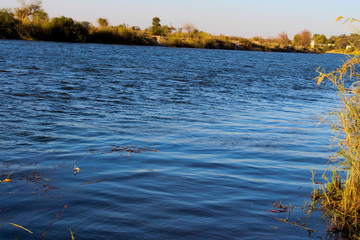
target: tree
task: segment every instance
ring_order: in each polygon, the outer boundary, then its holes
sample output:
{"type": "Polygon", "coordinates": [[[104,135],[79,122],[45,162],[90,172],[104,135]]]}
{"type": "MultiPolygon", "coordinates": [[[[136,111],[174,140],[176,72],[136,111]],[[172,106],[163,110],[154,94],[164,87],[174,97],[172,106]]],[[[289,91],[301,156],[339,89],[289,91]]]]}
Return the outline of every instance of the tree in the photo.
{"type": "Polygon", "coordinates": [[[186,23],[185,22],[182,26],[182,29],[188,33],[190,33],[194,30],[192,29],[195,29],[195,25],[193,23],[189,22],[186,23]]]}
{"type": "Polygon", "coordinates": [[[152,26],[155,27],[161,27],[160,21],[161,21],[159,17],[154,17],[152,20],[152,26]]]}
{"type": "Polygon", "coordinates": [[[17,38],[18,36],[17,32],[16,31],[16,26],[18,23],[18,21],[14,18],[14,14],[8,9],[1,9],[0,12],[0,38],[17,38]]]}
{"type": "Polygon", "coordinates": [[[346,35],[345,37],[340,37],[336,39],[334,43],[335,47],[335,48],[340,49],[346,49],[346,46],[349,45],[349,41],[346,39],[346,35]]]}
{"type": "Polygon", "coordinates": [[[156,35],[162,35],[163,31],[163,29],[161,27],[160,21],[161,21],[159,17],[154,17],[152,20],[152,25],[151,29],[153,34],[156,35]]]}
{"type": "Polygon", "coordinates": [[[97,23],[98,21],[99,26],[102,28],[108,27],[109,25],[108,20],[104,18],[98,18],[97,23]]]}
{"type": "Polygon", "coordinates": [[[84,25],[80,23],[76,22],[71,18],[68,18],[63,16],[61,17],[53,18],[51,22],[50,22],[52,26],[51,33],[52,40],[66,42],[85,42],[88,35],[88,31],[84,25]]]}
{"type": "Polygon", "coordinates": [[[300,46],[304,48],[310,47],[309,46],[311,42],[311,32],[307,30],[303,30],[303,31],[295,35],[294,38],[293,42],[294,46],[300,46]]]}
{"type": "Polygon", "coordinates": [[[286,32],[281,32],[280,34],[279,32],[277,39],[280,44],[288,44],[289,42],[290,41],[286,32]]]}
{"type": "Polygon", "coordinates": [[[30,19],[31,20],[34,15],[40,15],[44,17],[45,16],[44,13],[47,15],[44,11],[41,6],[42,5],[42,1],[40,0],[31,0],[28,4],[26,0],[18,0],[21,6],[19,8],[15,8],[15,17],[22,21],[30,19]]]}
{"type": "Polygon", "coordinates": [[[164,35],[168,35],[172,33],[171,32],[175,30],[175,28],[169,27],[168,25],[165,25],[161,26],[162,30],[162,34],[164,35]]]}
{"type": "Polygon", "coordinates": [[[294,46],[299,46],[300,44],[301,38],[300,34],[296,34],[295,36],[294,34],[293,43],[294,46]]]}
{"type": "Polygon", "coordinates": [[[306,30],[303,30],[300,34],[301,38],[300,45],[302,45],[304,47],[309,47],[309,46],[311,42],[311,36],[312,36],[310,31],[306,30]]]}
{"type": "Polygon", "coordinates": [[[314,42],[315,40],[315,44],[327,44],[328,42],[328,40],[324,34],[314,34],[313,37],[314,42]]]}
{"type": "Polygon", "coordinates": [[[40,9],[32,15],[32,17],[33,21],[40,22],[44,22],[49,21],[49,19],[48,14],[42,9],[40,9]]]}
{"type": "Polygon", "coordinates": [[[92,26],[92,24],[90,22],[86,21],[82,21],[81,24],[83,26],[87,29],[89,30],[92,26]]]}
{"type": "Polygon", "coordinates": [[[138,26],[133,26],[130,28],[134,31],[138,31],[136,32],[141,31],[141,28],[138,26]]]}

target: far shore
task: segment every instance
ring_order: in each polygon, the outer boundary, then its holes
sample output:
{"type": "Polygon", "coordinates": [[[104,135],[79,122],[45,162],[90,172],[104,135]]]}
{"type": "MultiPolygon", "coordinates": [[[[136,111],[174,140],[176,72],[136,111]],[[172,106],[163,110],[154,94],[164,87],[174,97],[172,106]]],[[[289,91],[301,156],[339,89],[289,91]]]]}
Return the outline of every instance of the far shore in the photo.
{"type": "MultiPolygon", "coordinates": [[[[87,43],[114,44],[129,45],[157,46],[191,48],[235,50],[273,52],[308,53],[344,53],[345,49],[352,50],[348,40],[342,36],[328,39],[323,35],[316,34],[312,35],[308,30],[304,30],[295,35],[293,40],[290,40],[286,32],[279,33],[277,37],[264,38],[259,36],[248,38],[220,35],[213,35],[197,29],[193,23],[186,23],[181,28],[176,28],[172,26],[162,25],[160,18],[156,17],[152,18],[152,25],[144,30],[136,26],[130,26],[123,24],[116,26],[111,26],[106,18],[99,18],[97,22],[98,26],[88,22],[80,22],[66,16],[50,18],[41,5],[41,1],[28,5],[23,2],[22,6],[13,10],[9,9],[0,9],[0,39],[15,39],[43,41],[87,43]]],[[[350,40],[354,38],[356,41],[356,36],[349,36],[350,40]]],[[[358,45],[354,44],[354,48],[358,45]]]]}

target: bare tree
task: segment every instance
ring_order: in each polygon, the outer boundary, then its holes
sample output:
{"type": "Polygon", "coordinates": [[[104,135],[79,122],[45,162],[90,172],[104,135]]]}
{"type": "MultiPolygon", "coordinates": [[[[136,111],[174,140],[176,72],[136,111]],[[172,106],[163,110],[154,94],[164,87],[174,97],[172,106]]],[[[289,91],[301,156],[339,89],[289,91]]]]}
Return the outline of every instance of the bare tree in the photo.
{"type": "Polygon", "coordinates": [[[303,30],[303,31],[295,35],[294,38],[293,42],[294,46],[309,47],[309,46],[311,42],[311,36],[312,36],[310,31],[308,30],[303,30]]]}
{"type": "Polygon", "coordinates": [[[308,30],[304,30],[300,33],[301,39],[300,44],[305,47],[308,47],[310,45],[312,36],[311,32],[308,30]]]}
{"type": "Polygon", "coordinates": [[[287,44],[289,43],[289,39],[287,33],[285,32],[281,32],[280,34],[279,32],[277,39],[279,42],[279,43],[283,44],[287,44]]]}
{"type": "Polygon", "coordinates": [[[188,33],[192,32],[195,28],[195,25],[193,23],[189,22],[186,23],[185,22],[182,26],[182,29],[188,33]]]}

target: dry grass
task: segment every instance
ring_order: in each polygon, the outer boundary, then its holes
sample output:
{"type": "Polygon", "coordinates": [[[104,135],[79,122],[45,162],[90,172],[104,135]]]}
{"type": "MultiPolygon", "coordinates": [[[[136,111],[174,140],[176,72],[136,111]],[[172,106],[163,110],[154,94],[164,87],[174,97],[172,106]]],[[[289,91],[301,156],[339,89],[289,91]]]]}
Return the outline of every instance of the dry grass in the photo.
{"type": "Polygon", "coordinates": [[[358,70],[360,62],[360,55],[354,55],[344,62],[342,66],[332,72],[328,73],[320,71],[316,82],[320,85],[324,82],[331,82],[337,89],[340,102],[340,107],[329,114],[332,116],[333,121],[331,122],[335,135],[333,143],[337,144],[338,152],[329,160],[339,163],[332,170],[330,174],[324,173],[323,177],[326,181],[325,185],[319,189],[314,188],[313,201],[320,204],[323,211],[332,218],[332,230],[336,232],[341,232],[342,237],[352,239],[360,239],[360,155],[360,84],[358,70]]]}

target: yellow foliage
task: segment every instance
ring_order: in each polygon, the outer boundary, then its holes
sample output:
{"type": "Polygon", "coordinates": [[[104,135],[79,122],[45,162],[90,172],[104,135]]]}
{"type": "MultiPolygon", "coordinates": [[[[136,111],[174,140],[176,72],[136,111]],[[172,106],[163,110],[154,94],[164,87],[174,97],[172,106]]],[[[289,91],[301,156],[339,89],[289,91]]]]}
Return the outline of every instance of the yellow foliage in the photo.
{"type": "Polygon", "coordinates": [[[337,22],[343,18],[344,17],[340,16],[336,18],[336,22],[337,22]]]}

